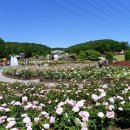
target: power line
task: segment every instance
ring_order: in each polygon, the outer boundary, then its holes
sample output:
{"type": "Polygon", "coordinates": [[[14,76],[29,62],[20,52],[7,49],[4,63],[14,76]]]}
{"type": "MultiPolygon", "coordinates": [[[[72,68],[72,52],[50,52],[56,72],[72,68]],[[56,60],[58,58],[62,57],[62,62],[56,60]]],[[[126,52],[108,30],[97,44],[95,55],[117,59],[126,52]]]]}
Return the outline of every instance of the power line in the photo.
{"type": "Polygon", "coordinates": [[[105,2],[104,3],[110,7],[116,12],[118,12],[116,13],[128,20],[130,20],[129,17],[128,17],[122,12],[116,8],[111,4],[105,0],[101,0],[105,2]]]}
{"type": "Polygon", "coordinates": [[[95,9],[96,9],[102,13],[109,17],[113,20],[113,18],[115,22],[125,27],[127,28],[125,29],[128,29],[130,31],[128,28],[129,27],[130,29],[130,26],[124,22],[123,21],[119,21],[121,20],[116,17],[110,14],[113,14],[108,11],[110,10],[108,10],[103,6],[98,4],[96,1],[96,5],[100,5],[98,6],[95,6],[95,4],[92,4],[93,3],[86,1],[88,0],[81,0],[86,3],[87,3],[87,4],[95,9]],[[101,8],[100,9],[100,7],[101,7],[101,8]]]}
{"type": "MultiPolygon", "coordinates": [[[[88,14],[90,15],[91,13],[91,15],[96,17],[97,18],[99,18],[99,16],[93,13],[85,8],[85,9],[78,5],[69,0],[64,1],[67,2],[69,2],[72,6],[76,7],[88,14]]],[[[115,23],[116,21],[115,25],[117,26],[117,23],[122,25],[122,22],[121,24],[119,20],[119,23],[116,19],[115,23]]],[[[109,22],[107,18],[106,21],[110,23],[110,20],[109,22]]],[[[124,28],[127,29],[130,31],[128,28],[129,27],[124,28]]],[[[107,14],[107,16],[108,16],[108,15],[107,14]]],[[[99,20],[100,19],[98,19],[98,20],[99,20]]],[[[103,18],[103,20],[104,20],[104,19],[103,18]]],[[[124,24],[123,23],[123,25],[124,25],[124,24]]]]}
{"type": "Polygon", "coordinates": [[[129,8],[128,8],[118,0],[115,1],[119,4],[117,5],[119,5],[123,8],[129,12],[130,12],[129,8]]]}
{"type": "Polygon", "coordinates": [[[87,20],[88,21],[95,23],[93,24],[98,24],[108,28],[110,29],[110,27],[112,31],[113,30],[119,33],[119,32],[121,33],[123,32],[119,30],[111,27],[112,26],[106,27],[109,25],[106,26],[105,24],[101,23],[96,20],[92,19],[89,19],[89,18],[85,16],[80,14],[80,13],[77,12],[67,8],[61,5],[51,1],[52,0],[49,0],[45,1],[53,5],[53,6],[57,6],[55,7],[61,8],[72,14],[79,16],[87,20]]]}
{"type": "Polygon", "coordinates": [[[80,7],[80,6],[72,2],[72,1],[67,0],[64,2],[68,2],[72,5],[78,8],[83,11],[85,11],[89,16],[90,14],[96,17],[98,16],[88,10],[80,7]]]}

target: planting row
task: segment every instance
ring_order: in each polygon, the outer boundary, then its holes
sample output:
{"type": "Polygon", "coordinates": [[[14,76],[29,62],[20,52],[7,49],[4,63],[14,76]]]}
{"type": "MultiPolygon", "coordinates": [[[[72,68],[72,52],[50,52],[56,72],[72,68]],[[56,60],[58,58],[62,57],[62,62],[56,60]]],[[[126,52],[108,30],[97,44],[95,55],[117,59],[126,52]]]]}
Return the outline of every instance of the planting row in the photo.
{"type": "Polygon", "coordinates": [[[86,70],[84,69],[95,67],[97,63],[93,63],[93,65],[90,61],[90,64],[88,61],[88,64],[77,63],[77,64],[72,63],[68,64],[63,64],[57,65],[59,64],[54,65],[50,65],[38,66],[26,66],[12,67],[8,67],[4,68],[3,73],[3,74],[8,75],[22,77],[33,77],[44,76],[46,77],[48,71],[50,73],[57,72],[55,73],[59,72],[63,72],[67,73],[72,72],[75,70],[77,71],[82,70],[86,70]]]}
{"type": "Polygon", "coordinates": [[[43,77],[45,79],[59,79],[57,80],[65,79],[69,79],[88,80],[100,80],[107,77],[115,78],[115,79],[120,77],[129,79],[130,77],[130,68],[128,67],[116,67],[110,66],[99,69],[101,68],[99,68],[84,64],[78,64],[76,65],[73,64],[69,65],[59,65],[55,66],[37,67],[32,67],[34,68],[28,67],[21,67],[5,68],[3,72],[3,74],[8,76],[9,75],[14,76],[27,78],[32,77],[43,77]]]}
{"type": "Polygon", "coordinates": [[[101,130],[105,129],[109,127],[117,126],[122,127],[130,127],[130,88],[129,83],[130,82],[118,79],[115,81],[113,81],[109,84],[104,84],[95,81],[87,83],[81,84],[76,83],[66,84],[60,84],[51,88],[45,85],[38,83],[23,84],[19,83],[9,84],[5,84],[3,83],[0,87],[0,126],[1,130],[9,129],[10,130],[47,130],[45,129],[55,130],[53,129],[60,130],[64,129],[71,130],[101,130]]]}
{"type": "Polygon", "coordinates": [[[130,62],[126,61],[115,61],[117,62],[113,62],[112,65],[113,66],[130,66],[130,62]]]}

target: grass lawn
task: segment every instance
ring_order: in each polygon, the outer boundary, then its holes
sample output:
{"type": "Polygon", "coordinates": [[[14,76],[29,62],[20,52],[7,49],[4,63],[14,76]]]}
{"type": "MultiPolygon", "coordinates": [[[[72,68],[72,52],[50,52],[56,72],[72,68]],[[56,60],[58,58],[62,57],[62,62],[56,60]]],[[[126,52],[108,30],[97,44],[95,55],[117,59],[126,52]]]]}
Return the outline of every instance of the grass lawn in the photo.
{"type": "Polygon", "coordinates": [[[117,61],[121,61],[126,59],[125,58],[124,55],[114,55],[114,57],[117,61]]]}

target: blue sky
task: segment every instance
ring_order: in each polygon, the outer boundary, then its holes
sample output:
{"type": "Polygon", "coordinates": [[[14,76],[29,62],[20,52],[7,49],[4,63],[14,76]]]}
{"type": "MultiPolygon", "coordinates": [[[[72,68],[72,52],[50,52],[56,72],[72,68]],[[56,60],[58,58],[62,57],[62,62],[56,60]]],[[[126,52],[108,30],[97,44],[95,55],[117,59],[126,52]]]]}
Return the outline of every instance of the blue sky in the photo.
{"type": "Polygon", "coordinates": [[[130,4],[130,0],[0,0],[0,37],[6,41],[29,42],[39,43],[51,47],[67,47],[76,44],[92,40],[105,39],[111,39],[121,41],[126,41],[130,42],[130,10],[129,6],[130,4]]]}

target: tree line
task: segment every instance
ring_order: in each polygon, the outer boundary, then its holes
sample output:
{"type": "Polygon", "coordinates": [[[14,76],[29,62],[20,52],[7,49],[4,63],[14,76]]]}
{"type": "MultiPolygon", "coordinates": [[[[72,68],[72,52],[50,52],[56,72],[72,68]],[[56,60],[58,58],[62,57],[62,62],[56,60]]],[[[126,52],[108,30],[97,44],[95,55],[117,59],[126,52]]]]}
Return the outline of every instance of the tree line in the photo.
{"type": "Polygon", "coordinates": [[[105,40],[99,40],[91,41],[83,43],[78,44],[73,46],[71,46],[65,49],[65,52],[72,53],[79,55],[81,51],[84,52],[87,50],[94,50],[100,52],[102,54],[103,54],[110,51],[115,52],[113,51],[118,52],[119,52],[123,50],[124,50],[124,51],[129,49],[129,47],[128,42],[121,42],[108,39],[103,39],[105,40]]]}
{"type": "MultiPolygon", "coordinates": [[[[78,44],[73,46],[71,46],[67,48],[62,48],[60,49],[66,52],[66,53],[75,54],[81,57],[86,57],[83,55],[89,55],[89,54],[93,53],[94,54],[99,55],[97,52],[101,53],[102,54],[103,54],[110,51],[113,52],[119,52],[123,50],[128,50],[130,48],[128,42],[121,42],[108,39],[103,39],[105,40],[99,40],[91,41],[83,43],[78,44]],[[91,51],[91,53],[90,53],[89,49],[90,50],[94,50],[93,52],[91,51]],[[96,52],[94,51],[98,51],[96,52]]],[[[25,53],[26,58],[39,55],[46,56],[46,55],[51,53],[51,50],[54,50],[58,48],[51,48],[47,46],[39,44],[33,43],[28,43],[10,42],[4,42],[4,41],[1,37],[0,39],[0,58],[4,57],[8,57],[10,55],[17,55],[21,53],[25,53]]]]}
{"type": "Polygon", "coordinates": [[[51,48],[47,46],[39,44],[33,43],[27,43],[11,42],[4,42],[4,40],[0,38],[0,58],[4,57],[8,57],[10,55],[17,55],[21,53],[25,53],[25,57],[28,58],[34,56],[40,55],[45,56],[48,54],[50,54],[51,50],[51,48]]]}

